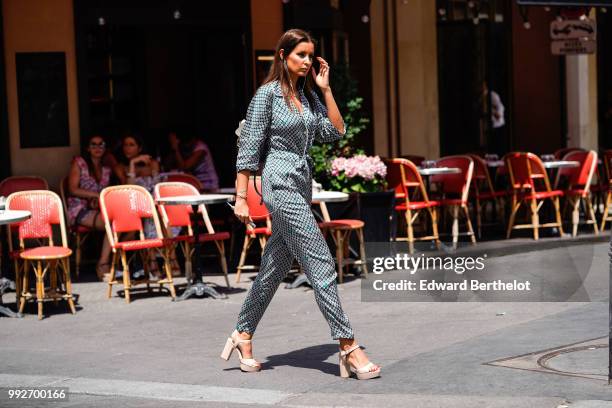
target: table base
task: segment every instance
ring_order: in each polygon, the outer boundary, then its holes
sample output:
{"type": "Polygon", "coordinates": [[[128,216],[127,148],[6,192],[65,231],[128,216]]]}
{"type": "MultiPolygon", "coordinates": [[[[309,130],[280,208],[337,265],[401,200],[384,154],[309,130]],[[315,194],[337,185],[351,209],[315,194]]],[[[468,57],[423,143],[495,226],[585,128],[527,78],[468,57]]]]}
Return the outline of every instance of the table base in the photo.
{"type": "Polygon", "coordinates": [[[227,295],[218,293],[213,287],[209,286],[202,282],[196,282],[192,284],[189,284],[183,293],[174,300],[177,301],[181,301],[185,300],[194,295],[200,297],[204,296],[205,294],[215,299],[226,299],[227,295]]]}
{"type": "Polygon", "coordinates": [[[11,289],[15,289],[14,283],[6,278],[0,278],[0,314],[7,317],[16,318],[21,318],[23,317],[22,313],[14,312],[7,307],[3,306],[2,296],[5,290],[10,288],[11,289]]]}

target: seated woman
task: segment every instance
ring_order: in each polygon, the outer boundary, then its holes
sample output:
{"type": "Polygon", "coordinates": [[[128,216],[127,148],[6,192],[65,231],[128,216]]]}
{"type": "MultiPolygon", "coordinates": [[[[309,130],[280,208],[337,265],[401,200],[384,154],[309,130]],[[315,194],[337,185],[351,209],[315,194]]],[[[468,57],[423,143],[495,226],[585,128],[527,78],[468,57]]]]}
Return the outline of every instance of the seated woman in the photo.
{"type": "MultiPolygon", "coordinates": [[[[141,186],[153,193],[155,185],[159,182],[163,181],[159,174],[159,162],[148,155],[143,153],[144,144],[142,139],[135,133],[128,133],[123,136],[121,140],[121,153],[119,161],[114,170],[117,178],[121,184],[133,184],[141,186]]],[[[146,238],[156,238],[157,236],[154,223],[148,218],[143,224],[144,233],[146,238]]],[[[134,268],[135,272],[133,277],[138,277],[141,272],[141,267],[138,256],[136,257],[134,268]]],[[[151,272],[155,275],[160,277],[156,260],[152,260],[150,264],[151,272]]],[[[172,267],[176,267],[174,260],[172,267]]]]}
{"type": "Polygon", "coordinates": [[[136,133],[128,133],[121,138],[121,157],[114,169],[117,177],[121,184],[135,184],[143,187],[152,192],[156,183],[160,181],[159,172],[159,163],[149,155],[143,153],[143,141],[136,133]]]}
{"type": "Polygon", "coordinates": [[[196,139],[192,132],[185,135],[180,131],[173,130],[168,133],[168,138],[172,153],[170,158],[173,163],[172,167],[193,174],[201,182],[202,186],[205,191],[213,191],[219,189],[219,182],[211,153],[207,145],[203,141],[196,139]]]}
{"type": "MultiPolygon", "coordinates": [[[[108,186],[110,182],[111,169],[102,164],[102,158],[105,153],[106,147],[104,139],[100,136],[95,135],[90,138],[87,146],[82,155],[74,158],[71,165],[68,181],[69,195],[67,205],[68,222],[70,226],[80,225],[104,232],[104,222],[99,211],[99,195],[102,189],[108,186]]],[[[105,233],[99,260],[96,267],[96,272],[99,279],[103,280],[105,274],[109,271],[110,247],[105,233]]]]}

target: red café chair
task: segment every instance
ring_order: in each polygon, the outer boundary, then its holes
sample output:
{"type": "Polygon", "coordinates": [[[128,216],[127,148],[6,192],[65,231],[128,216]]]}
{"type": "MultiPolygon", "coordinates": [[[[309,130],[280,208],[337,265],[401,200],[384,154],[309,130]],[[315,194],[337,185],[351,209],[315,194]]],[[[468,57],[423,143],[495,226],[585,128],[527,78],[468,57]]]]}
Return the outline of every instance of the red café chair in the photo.
{"type": "Polygon", "coordinates": [[[555,189],[558,190],[560,181],[563,177],[567,177],[568,187],[563,190],[563,194],[566,198],[566,207],[569,205],[572,209],[572,236],[576,237],[579,221],[579,207],[581,202],[584,203],[587,214],[587,224],[592,224],[596,234],[599,232],[597,222],[591,200],[590,195],[591,184],[597,165],[597,153],[594,151],[575,150],[563,156],[563,160],[580,162],[580,166],[573,168],[569,167],[559,169],[555,184],[555,189]]]}
{"type": "Polygon", "coordinates": [[[486,207],[486,203],[493,203],[495,213],[503,220],[503,207],[500,199],[508,194],[504,191],[495,191],[495,190],[486,161],[479,156],[472,154],[467,154],[472,160],[474,165],[473,178],[470,191],[474,199],[474,207],[476,214],[477,229],[479,238],[482,236],[482,215],[486,207]]]}
{"type": "Polygon", "coordinates": [[[442,197],[439,202],[442,207],[447,209],[453,218],[452,231],[453,247],[456,248],[459,234],[459,218],[462,214],[465,218],[467,229],[466,233],[470,238],[473,245],[477,242],[475,236],[472,226],[468,206],[469,191],[473,175],[474,167],[472,159],[468,156],[450,156],[439,159],[436,163],[436,167],[444,167],[459,168],[461,173],[449,174],[441,174],[431,176],[430,180],[432,184],[438,183],[442,197]]]}
{"type": "Polygon", "coordinates": [[[565,147],[567,148],[562,148],[557,150],[554,152],[554,156],[556,160],[565,160],[564,156],[565,157],[568,154],[572,152],[585,152],[587,151],[583,149],[578,147],[565,147]]]}
{"type": "Polygon", "coordinates": [[[605,150],[602,154],[598,154],[598,163],[595,168],[595,173],[590,187],[592,202],[596,215],[596,216],[603,215],[603,209],[605,205],[606,197],[609,187],[609,179],[606,177],[604,164],[605,158],[599,158],[600,157],[605,156],[605,150]]]}
{"type": "MultiPolygon", "coordinates": [[[[193,255],[193,249],[191,245],[194,241],[194,234],[191,220],[192,208],[188,205],[162,205],[158,205],[167,237],[173,242],[180,247],[184,255],[187,279],[191,279],[191,259],[193,255]],[[185,230],[186,234],[180,234],[175,236],[171,236],[171,228],[178,227],[185,230]]],[[[200,205],[199,211],[202,215],[207,232],[198,236],[199,242],[214,242],[219,253],[219,261],[225,277],[227,287],[230,287],[228,276],[228,272],[225,254],[225,248],[224,241],[230,238],[229,232],[215,232],[208,215],[208,213],[205,205],[200,205]]],[[[154,192],[155,199],[166,197],[198,195],[200,194],[196,188],[189,184],[181,182],[163,182],[156,184],[154,192]]]]}
{"type": "Polygon", "coordinates": [[[426,160],[427,159],[423,156],[415,155],[401,155],[400,158],[406,159],[412,162],[414,165],[419,166],[423,163],[422,162],[426,160]]]}
{"type": "Polygon", "coordinates": [[[199,179],[192,175],[187,173],[171,173],[167,175],[166,180],[168,182],[179,182],[186,183],[194,187],[198,192],[198,194],[204,189],[199,179]]]}
{"type": "Polygon", "coordinates": [[[135,185],[107,186],[100,194],[100,207],[104,219],[107,236],[113,253],[108,287],[107,297],[110,298],[112,294],[112,286],[119,283],[115,278],[115,267],[120,257],[123,268],[123,284],[126,303],[130,303],[130,292],[133,286],[139,284],[146,284],[148,289],[151,283],[160,285],[160,289],[164,284],[168,284],[172,299],[176,298],[169,260],[168,248],[164,239],[153,199],[145,188],[135,185]],[[155,250],[163,257],[166,279],[150,280],[149,267],[150,254],[151,250],[155,250]],[[130,277],[128,253],[141,256],[145,270],[145,277],[133,283],[130,277]],[[145,238],[142,218],[151,218],[155,226],[156,238],[145,238]],[[120,241],[120,233],[138,232],[138,239],[126,241],[120,241]]]}
{"type": "Polygon", "coordinates": [[[404,214],[406,226],[406,238],[398,238],[398,240],[407,240],[410,254],[414,252],[414,241],[434,240],[437,246],[439,246],[439,240],[437,220],[438,219],[437,208],[440,204],[436,201],[430,201],[424,183],[418,170],[414,163],[406,159],[400,158],[385,160],[387,167],[387,174],[386,179],[389,187],[395,190],[396,203],[395,210],[404,214]],[[431,222],[432,235],[415,238],[414,233],[414,224],[423,210],[427,213],[431,222]]]}
{"type": "Polygon", "coordinates": [[[563,233],[559,204],[559,197],[563,195],[563,191],[551,189],[547,173],[541,160],[538,156],[532,153],[520,152],[507,153],[504,159],[510,178],[510,183],[512,198],[511,211],[507,229],[507,238],[509,238],[513,229],[532,228],[534,239],[538,240],[539,236],[538,229],[541,227],[558,228],[560,237],[563,233]],[[546,199],[550,200],[554,206],[556,222],[540,224],[539,217],[539,211],[546,199]],[[531,215],[531,224],[523,224],[515,225],[515,219],[518,211],[523,204],[528,208],[531,215]]]}
{"type": "MultiPolygon", "coordinates": [[[[200,180],[191,174],[187,173],[171,173],[167,175],[166,180],[168,182],[181,182],[189,184],[196,188],[198,192],[205,192],[205,190],[200,181],[200,180]]],[[[220,227],[226,226],[226,221],[222,219],[209,218],[212,225],[220,227]]]]}
{"type": "Polygon", "coordinates": [[[365,250],[364,234],[363,229],[365,225],[364,221],[357,219],[331,219],[325,202],[321,201],[319,204],[324,220],[318,224],[324,234],[328,231],[332,233],[332,237],[336,247],[336,258],[338,274],[338,282],[343,284],[344,265],[345,254],[348,253],[351,234],[356,233],[359,244],[359,253],[360,259],[354,263],[360,265],[366,277],[368,273],[367,266],[367,260],[365,250]]]}
{"type": "Polygon", "coordinates": [[[32,191],[15,192],[7,197],[6,208],[12,210],[24,210],[32,212],[31,218],[16,224],[19,238],[19,256],[24,262],[23,269],[17,268],[17,273],[19,310],[21,314],[28,299],[35,298],[38,304],[38,315],[39,321],[43,316],[43,301],[63,299],[67,301],[72,313],[76,313],[72,292],[69,264],[69,258],[72,253],[67,244],[64,214],[60,197],[56,194],[47,190],[30,190],[32,191]],[[30,293],[28,271],[30,264],[36,277],[36,296],[30,293]],[[59,225],[61,240],[60,246],[55,246],[53,238],[53,225],[59,225]],[[41,245],[31,248],[26,248],[26,240],[47,241],[47,245],[41,245]],[[44,281],[49,276],[50,288],[46,291],[44,281]],[[58,276],[58,268],[62,270],[63,274],[58,276]]]}
{"type": "MultiPolygon", "coordinates": [[[[272,233],[272,226],[269,212],[265,204],[261,203],[261,199],[255,190],[253,183],[253,178],[249,176],[249,181],[247,189],[247,203],[249,210],[249,214],[255,223],[261,222],[265,222],[265,226],[259,226],[254,228],[246,224],[246,231],[242,250],[236,272],[236,282],[240,282],[240,275],[242,270],[247,269],[255,269],[255,265],[245,265],[246,256],[250,247],[255,239],[258,239],[261,249],[262,255],[268,238],[272,233]]],[[[255,182],[257,185],[257,190],[261,193],[261,177],[256,175],[255,182]]]]}
{"type": "MultiPolygon", "coordinates": [[[[32,190],[48,190],[48,184],[45,178],[37,176],[11,176],[0,181],[0,196],[8,197],[11,194],[16,192],[32,190]]],[[[17,276],[19,272],[19,251],[13,251],[12,232],[17,226],[7,226],[7,239],[9,251],[9,258],[14,261],[15,275],[17,276]]],[[[16,285],[18,289],[20,283],[16,281],[16,285]]]]}
{"type": "Polygon", "coordinates": [[[48,183],[44,178],[36,176],[13,176],[3,179],[0,183],[0,196],[7,196],[15,192],[31,190],[48,190],[48,183]]]}
{"type": "Polygon", "coordinates": [[[603,209],[602,220],[600,230],[603,231],[605,230],[605,226],[607,221],[612,221],[612,218],[609,214],[609,209],[612,202],[612,150],[606,150],[603,154],[604,174],[602,178],[603,180],[601,184],[606,187],[605,192],[604,211],[603,209]]]}

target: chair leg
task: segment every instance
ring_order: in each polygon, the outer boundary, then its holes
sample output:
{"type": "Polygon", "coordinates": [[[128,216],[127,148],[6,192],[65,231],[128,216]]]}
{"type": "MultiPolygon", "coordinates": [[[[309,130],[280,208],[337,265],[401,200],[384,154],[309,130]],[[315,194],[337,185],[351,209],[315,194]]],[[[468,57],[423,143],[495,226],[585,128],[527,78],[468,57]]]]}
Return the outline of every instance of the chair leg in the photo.
{"type": "Polygon", "coordinates": [[[539,219],[537,207],[537,203],[535,199],[532,199],[530,203],[531,219],[532,226],[533,230],[533,234],[534,240],[538,240],[539,238],[539,219]]]}
{"type": "Polygon", "coordinates": [[[215,241],[219,254],[219,259],[221,268],[224,274],[225,279],[227,288],[230,288],[230,284],[229,282],[228,275],[227,260],[226,262],[224,243],[223,241],[215,241]]]}
{"type": "Polygon", "coordinates": [[[478,236],[480,240],[482,236],[482,210],[485,209],[486,211],[486,208],[482,208],[481,205],[479,198],[476,198],[475,203],[476,217],[478,236]]]}
{"type": "Polygon", "coordinates": [[[68,304],[72,313],[72,314],[76,314],[76,310],[73,299],[72,295],[72,291],[70,271],[70,265],[69,258],[65,258],[60,261],[64,270],[65,281],[66,287],[66,291],[68,304]]]}
{"type": "MultiPolygon", "coordinates": [[[[151,259],[154,259],[154,262],[156,262],[155,257],[151,253],[151,249],[147,250],[139,250],[135,256],[139,256],[141,260],[144,273],[144,279],[146,279],[146,284],[147,292],[151,294],[151,289],[149,279],[150,281],[152,269],[150,265],[151,263],[151,259]]],[[[157,272],[159,277],[159,270],[157,272]]],[[[157,266],[156,269],[157,270],[157,266]]]]}
{"type": "Polygon", "coordinates": [[[363,272],[366,277],[368,273],[367,264],[367,260],[365,248],[364,237],[363,228],[360,228],[356,230],[358,237],[360,249],[360,256],[362,264],[362,268],[363,272]]]}
{"type": "Polygon", "coordinates": [[[246,257],[247,252],[250,246],[252,238],[248,235],[245,235],[244,244],[243,242],[243,247],[240,258],[236,273],[236,283],[240,283],[240,276],[242,268],[243,268],[246,257]]]}
{"type": "Polygon", "coordinates": [[[342,236],[342,231],[337,229],[333,231],[336,237],[336,253],[337,265],[338,277],[339,283],[343,283],[343,256],[344,246],[342,236]]]}
{"type": "Polygon", "coordinates": [[[508,223],[507,228],[506,240],[507,239],[509,239],[511,234],[512,229],[514,225],[516,215],[520,206],[520,201],[518,204],[515,196],[513,196],[512,201],[511,208],[511,212],[508,223]]]}
{"type": "Polygon", "coordinates": [[[606,196],[603,213],[602,218],[602,223],[600,229],[603,232],[605,229],[605,225],[608,220],[608,215],[609,209],[612,199],[612,191],[607,191],[606,196]]]}
{"type": "Polygon", "coordinates": [[[560,237],[563,236],[563,228],[562,221],[560,213],[560,205],[559,198],[557,197],[553,197],[553,203],[555,210],[555,214],[557,225],[558,223],[559,235],[560,237]]]}
{"type": "Polygon", "coordinates": [[[405,219],[407,231],[407,237],[409,248],[409,252],[410,254],[414,253],[414,234],[412,222],[412,214],[410,210],[406,210],[405,213],[405,219]]]}
{"type": "MultiPolygon", "coordinates": [[[[48,263],[49,270],[49,274],[50,290],[56,296],[58,292],[58,281],[57,274],[58,260],[50,260],[48,263]]],[[[60,300],[55,296],[53,300],[56,307],[60,300]]]]}
{"type": "Polygon", "coordinates": [[[28,271],[30,264],[30,262],[26,261],[24,263],[23,276],[22,295],[20,301],[19,309],[19,313],[23,313],[25,306],[26,298],[26,294],[29,290],[29,284],[28,271]]]}
{"type": "Polygon", "coordinates": [[[130,273],[128,264],[126,256],[126,252],[122,250],[121,253],[121,259],[123,267],[123,279],[125,299],[126,303],[130,304],[130,273]]]}
{"type": "Polygon", "coordinates": [[[112,257],[110,271],[108,283],[107,294],[107,298],[110,299],[112,295],[112,287],[113,283],[115,280],[115,275],[117,259],[117,254],[114,250],[112,253],[112,257]]]}
{"type": "Polygon", "coordinates": [[[458,206],[453,204],[452,209],[452,214],[453,218],[452,227],[452,240],[453,248],[455,249],[457,248],[458,240],[459,229],[458,216],[458,206]]]}
{"type": "Polygon", "coordinates": [[[589,196],[587,196],[584,198],[586,202],[587,210],[589,214],[590,219],[593,224],[594,233],[597,234],[599,233],[597,222],[597,221],[593,207],[591,200],[589,196]]]}
{"type": "Polygon", "coordinates": [[[437,249],[440,249],[440,244],[438,228],[438,213],[437,208],[431,208],[429,212],[430,212],[430,215],[432,223],[432,231],[435,242],[437,249]]]}
{"type": "Polygon", "coordinates": [[[176,293],[173,281],[172,274],[172,268],[170,262],[170,251],[168,247],[163,248],[164,269],[166,273],[166,278],[172,299],[174,300],[176,297],[176,293]]]}
{"type": "Polygon", "coordinates": [[[473,230],[472,225],[470,218],[469,211],[467,206],[462,206],[466,217],[466,220],[468,231],[470,235],[472,244],[476,244],[476,238],[473,230]]]}
{"type": "Polygon", "coordinates": [[[42,262],[37,260],[36,267],[36,294],[38,309],[38,319],[42,321],[43,315],[43,310],[44,288],[43,271],[42,266],[42,262]]]}

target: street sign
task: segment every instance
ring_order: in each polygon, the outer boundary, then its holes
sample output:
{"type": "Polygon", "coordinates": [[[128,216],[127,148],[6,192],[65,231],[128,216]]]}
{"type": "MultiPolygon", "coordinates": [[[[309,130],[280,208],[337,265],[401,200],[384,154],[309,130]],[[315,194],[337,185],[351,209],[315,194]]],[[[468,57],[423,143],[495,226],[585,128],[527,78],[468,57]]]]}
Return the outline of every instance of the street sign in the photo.
{"type": "Polygon", "coordinates": [[[550,37],[554,40],[562,40],[582,38],[587,38],[591,40],[596,40],[596,23],[592,20],[587,19],[585,20],[574,20],[552,21],[550,25],[550,37]]]}
{"type": "Polygon", "coordinates": [[[596,41],[591,40],[579,39],[569,39],[567,40],[557,40],[551,42],[551,50],[553,55],[566,55],[587,54],[591,54],[595,53],[596,49],[596,41]]]}

